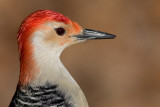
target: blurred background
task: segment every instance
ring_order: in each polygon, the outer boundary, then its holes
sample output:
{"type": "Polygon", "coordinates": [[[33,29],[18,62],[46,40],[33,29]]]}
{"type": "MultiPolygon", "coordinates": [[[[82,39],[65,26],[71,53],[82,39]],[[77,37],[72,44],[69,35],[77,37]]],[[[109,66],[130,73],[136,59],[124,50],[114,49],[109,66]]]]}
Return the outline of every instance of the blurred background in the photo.
{"type": "Polygon", "coordinates": [[[78,83],[86,95],[90,107],[160,107],[160,35],[160,0],[86,0],[13,0],[0,0],[0,60],[0,107],[6,107],[8,106],[15,91],[18,80],[19,72],[19,59],[17,45],[16,34],[19,26],[22,20],[31,13],[40,9],[50,9],[61,13],[78,23],[85,28],[93,29],[110,33],[117,35],[116,39],[108,40],[94,40],[69,47],[62,53],[61,58],[63,63],[78,83]]]}

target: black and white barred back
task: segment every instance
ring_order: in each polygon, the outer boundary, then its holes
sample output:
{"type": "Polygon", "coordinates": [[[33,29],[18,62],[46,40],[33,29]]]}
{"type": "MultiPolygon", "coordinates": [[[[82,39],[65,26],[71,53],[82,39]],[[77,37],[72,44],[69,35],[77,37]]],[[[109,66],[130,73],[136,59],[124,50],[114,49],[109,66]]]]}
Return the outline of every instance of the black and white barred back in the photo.
{"type": "Polygon", "coordinates": [[[47,86],[32,87],[30,86],[26,88],[21,89],[23,88],[21,88],[16,90],[15,95],[14,95],[10,104],[9,107],[73,107],[71,103],[70,102],[70,98],[66,98],[63,92],[59,90],[57,85],[45,85],[47,86]]]}

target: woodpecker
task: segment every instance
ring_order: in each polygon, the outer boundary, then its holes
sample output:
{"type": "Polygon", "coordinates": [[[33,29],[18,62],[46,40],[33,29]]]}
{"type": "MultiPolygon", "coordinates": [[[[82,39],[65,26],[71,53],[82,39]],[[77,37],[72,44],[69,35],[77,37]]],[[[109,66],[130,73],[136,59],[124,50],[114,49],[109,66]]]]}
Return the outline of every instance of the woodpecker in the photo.
{"type": "Polygon", "coordinates": [[[115,38],[115,35],[98,31],[88,29],[84,29],[79,25],[75,22],[71,20],[67,17],[57,12],[50,10],[39,10],[26,17],[20,26],[17,36],[18,41],[18,45],[20,60],[20,72],[18,84],[16,90],[9,107],[88,107],[88,104],[84,94],[77,83],[72,77],[71,75],[63,65],[60,60],[60,55],[63,50],[67,47],[71,45],[86,41],[92,39],[110,39],[115,38]]]}

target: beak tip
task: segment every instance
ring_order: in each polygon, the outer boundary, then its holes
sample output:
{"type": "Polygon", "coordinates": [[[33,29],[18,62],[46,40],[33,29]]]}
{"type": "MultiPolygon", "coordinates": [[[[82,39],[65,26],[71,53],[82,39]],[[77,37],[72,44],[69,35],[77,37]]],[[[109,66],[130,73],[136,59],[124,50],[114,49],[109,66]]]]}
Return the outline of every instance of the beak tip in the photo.
{"type": "Polygon", "coordinates": [[[110,34],[106,33],[106,35],[99,38],[97,39],[115,39],[116,37],[116,35],[112,34],[110,34]]]}
{"type": "Polygon", "coordinates": [[[113,35],[113,33],[111,39],[115,39],[116,37],[116,35],[113,35]]]}

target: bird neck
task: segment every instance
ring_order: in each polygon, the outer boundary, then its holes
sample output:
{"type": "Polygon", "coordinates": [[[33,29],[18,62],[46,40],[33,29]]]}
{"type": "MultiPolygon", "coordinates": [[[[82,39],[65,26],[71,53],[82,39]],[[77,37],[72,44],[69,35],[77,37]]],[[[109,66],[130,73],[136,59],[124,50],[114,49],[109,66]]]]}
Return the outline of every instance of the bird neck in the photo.
{"type": "Polygon", "coordinates": [[[42,85],[46,85],[44,84],[48,83],[51,85],[58,85],[58,89],[62,92],[64,93],[64,94],[68,99],[68,96],[75,107],[87,107],[88,105],[88,104],[84,95],[82,91],[76,81],[75,81],[67,70],[62,63],[59,58],[61,53],[65,47],[57,48],[54,47],[54,48],[48,50],[48,48],[46,51],[46,47],[40,54],[40,48],[38,48],[38,50],[35,49],[34,53],[37,65],[39,69],[38,74],[37,72],[36,78],[31,84],[32,87],[42,85]],[[46,57],[41,57],[44,56],[46,57]]]}
{"type": "MultiPolygon", "coordinates": [[[[75,81],[67,70],[61,62],[60,59],[60,55],[66,46],[62,47],[54,46],[44,46],[47,44],[40,43],[39,39],[35,37],[32,41],[33,48],[30,57],[30,61],[26,60],[28,59],[22,61],[27,62],[33,62],[31,63],[26,63],[29,64],[29,70],[26,66],[25,73],[22,73],[23,78],[31,80],[27,83],[27,85],[33,87],[46,86],[46,84],[53,85],[57,85],[59,90],[64,93],[65,96],[71,98],[71,102],[77,107],[88,107],[88,104],[84,95],[82,91],[76,81],[75,81]],[[50,48],[47,48],[48,47],[50,48]]],[[[23,69],[21,72],[24,72],[23,69]]],[[[22,63],[21,65],[23,65],[22,63]]]]}

